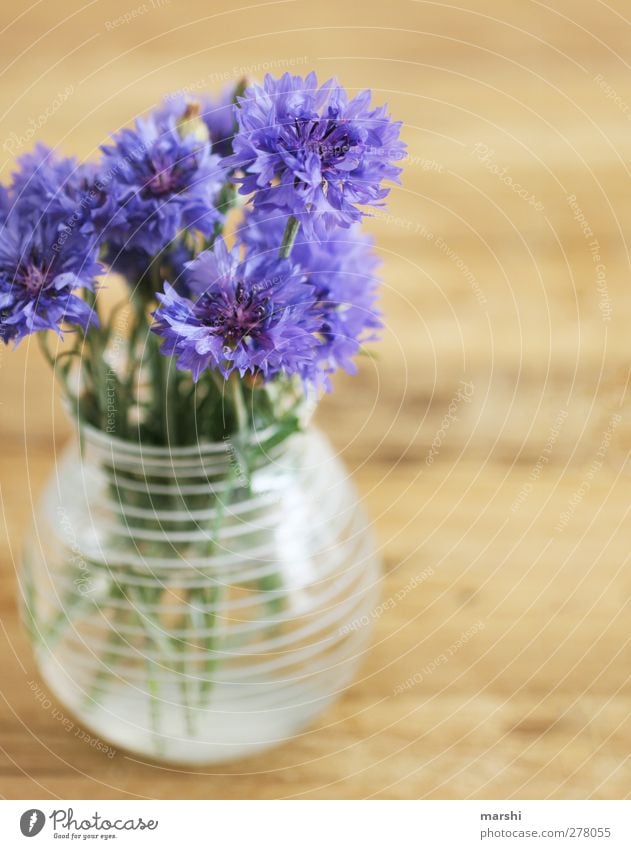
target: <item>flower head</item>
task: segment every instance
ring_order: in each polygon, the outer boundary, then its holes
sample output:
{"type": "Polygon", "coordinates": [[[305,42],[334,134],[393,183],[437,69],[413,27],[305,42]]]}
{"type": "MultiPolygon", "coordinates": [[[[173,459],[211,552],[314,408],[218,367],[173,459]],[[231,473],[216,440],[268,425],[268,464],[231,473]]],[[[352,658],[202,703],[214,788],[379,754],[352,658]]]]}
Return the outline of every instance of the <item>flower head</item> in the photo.
{"type": "Polygon", "coordinates": [[[372,108],[370,91],[363,91],[350,101],[344,89],[333,79],[319,87],[315,73],[310,73],[305,79],[285,73],[278,81],[267,75],[263,86],[251,85],[239,100],[236,112],[238,128],[233,144],[234,154],[229,159],[230,167],[242,169],[244,175],[233,178],[241,184],[241,194],[254,193],[254,207],[276,207],[296,216],[306,212],[305,223],[312,233],[337,226],[348,227],[363,216],[358,206],[378,204],[390,191],[382,185],[384,180],[396,181],[401,169],[392,163],[404,157],[405,146],[399,139],[400,123],[393,122],[387,114],[386,107],[372,108]]]}
{"type": "Polygon", "coordinates": [[[75,325],[85,329],[97,321],[95,314],[85,302],[74,293],[78,289],[94,287],[95,277],[104,270],[97,261],[98,246],[91,217],[93,207],[85,199],[85,187],[95,178],[96,170],[90,166],[81,166],[73,159],[59,157],[46,147],[38,145],[33,152],[20,158],[10,188],[0,191],[0,337],[4,342],[19,341],[28,334],[42,330],[52,329],[61,334],[62,325],[75,325]]]}
{"type": "Polygon", "coordinates": [[[201,231],[206,237],[212,233],[215,225],[222,217],[215,204],[224,173],[218,156],[212,154],[208,140],[195,133],[185,131],[186,116],[163,110],[145,119],[137,119],[134,129],[125,129],[115,136],[113,145],[103,147],[101,178],[107,189],[116,199],[116,208],[107,228],[106,237],[109,243],[119,249],[139,249],[150,255],[158,253],[168,245],[183,228],[201,231]]]}
{"type": "Polygon", "coordinates": [[[222,239],[217,239],[212,251],[205,251],[186,266],[186,283],[193,296],[189,299],[178,295],[174,288],[166,284],[164,294],[158,296],[161,305],[155,312],[154,332],[163,337],[163,353],[176,356],[178,367],[192,372],[195,381],[205,369],[217,369],[226,379],[232,372],[258,374],[267,379],[280,373],[299,374],[304,378],[314,377],[314,351],[317,346],[318,319],[313,310],[314,296],[312,287],[289,261],[270,256],[242,260],[237,247],[230,253],[222,239]]]}
{"type": "Polygon", "coordinates": [[[54,151],[42,144],[37,144],[33,150],[18,159],[18,169],[13,175],[12,194],[22,210],[41,211],[51,214],[70,217],[77,213],[82,213],[82,225],[90,218],[86,212],[90,206],[87,202],[82,204],[83,194],[96,179],[98,171],[97,166],[90,164],[81,164],[73,157],[58,157],[54,151]]]}
{"type": "Polygon", "coordinates": [[[0,224],[2,224],[6,219],[9,213],[11,206],[11,201],[7,190],[4,185],[0,185],[0,224]]]}
{"type": "Polygon", "coordinates": [[[96,316],[87,304],[73,292],[79,288],[93,288],[94,277],[103,270],[96,261],[95,248],[79,231],[69,232],[58,215],[45,212],[40,214],[21,208],[19,202],[14,204],[0,228],[0,338],[6,343],[13,341],[18,342],[26,335],[41,330],[53,329],[61,335],[61,325],[66,324],[81,326],[84,330],[91,324],[96,323],[96,316]]]}
{"type": "Polygon", "coordinates": [[[100,167],[92,163],[78,163],[75,158],[61,157],[44,145],[38,144],[33,150],[18,159],[18,169],[13,175],[11,190],[12,203],[19,207],[21,216],[27,213],[36,216],[55,217],[68,233],[80,233],[84,237],[91,237],[95,246],[99,244],[104,230],[111,219],[116,207],[112,194],[105,191],[100,181],[100,167]]]}
{"type": "MultiPolygon", "coordinates": [[[[379,279],[374,275],[380,261],[374,252],[372,239],[361,232],[357,224],[348,229],[337,228],[321,240],[308,238],[301,229],[292,250],[291,259],[300,269],[314,288],[314,310],[318,316],[320,344],[317,351],[320,368],[325,374],[341,368],[355,374],[356,367],[352,360],[364,343],[375,340],[382,324],[376,304],[379,279]]],[[[277,212],[266,212],[259,210],[248,215],[240,232],[240,239],[246,245],[251,256],[267,256],[276,252],[288,217],[277,212]]]]}

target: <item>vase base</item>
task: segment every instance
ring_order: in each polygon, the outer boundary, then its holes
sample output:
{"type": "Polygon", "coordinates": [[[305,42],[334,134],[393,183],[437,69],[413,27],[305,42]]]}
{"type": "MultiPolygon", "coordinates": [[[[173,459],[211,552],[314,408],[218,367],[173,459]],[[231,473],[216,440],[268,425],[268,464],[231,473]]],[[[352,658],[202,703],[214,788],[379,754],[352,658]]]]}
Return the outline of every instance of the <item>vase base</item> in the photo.
{"type": "Polygon", "coordinates": [[[325,439],[315,431],[292,436],[279,454],[257,469],[248,486],[233,483],[225,444],[188,458],[132,444],[112,445],[104,434],[89,436],[83,455],[70,446],[60,470],[47,487],[25,550],[21,575],[23,612],[43,680],[78,726],[90,730],[96,750],[102,741],[143,758],[193,767],[238,760],[283,743],[309,726],[352,683],[370,639],[371,626],[377,617],[381,564],[368,522],[346,471],[325,439]]]}
{"type": "Polygon", "coordinates": [[[137,758],[183,767],[199,767],[242,760],[288,742],[311,724],[350,686],[356,675],[361,658],[359,653],[351,667],[347,662],[332,681],[329,669],[327,693],[313,696],[313,687],[297,684],[292,699],[281,706],[269,704],[269,682],[251,686],[245,710],[242,690],[238,687],[221,685],[215,688],[204,707],[192,706],[183,711],[176,692],[165,692],[159,700],[163,715],[156,717],[154,704],[140,691],[130,698],[128,685],[124,685],[125,698],[114,688],[110,693],[91,705],[71,677],[63,672],[48,653],[37,658],[40,674],[49,691],[59,700],[78,723],[110,747],[112,752],[120,749],[137,758]]]}

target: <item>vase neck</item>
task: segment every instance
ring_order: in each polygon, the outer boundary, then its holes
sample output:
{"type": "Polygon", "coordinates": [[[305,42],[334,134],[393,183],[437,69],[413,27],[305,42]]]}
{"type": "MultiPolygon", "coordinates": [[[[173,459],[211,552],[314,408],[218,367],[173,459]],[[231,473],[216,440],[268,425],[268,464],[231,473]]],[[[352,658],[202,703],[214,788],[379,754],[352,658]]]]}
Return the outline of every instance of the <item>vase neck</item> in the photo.
{"type": "Polygon", "coordinates": [[[301,433],[284,436],[280,428],[272,427],[243,437],[231,436],[219,442],[201,442],[195,445],[167,447],[142,444],[136,441],[121,439],[88,426],[82,426],[79,433],[83,462],[103,469],[109,477],[123,481],[131,477],[146,482],[147,489],[169,481],[190,481],[193,487],[195,481],[203,481],[206,485],[215,481],[221,482],[230,479],[246,487],[252,476],[264,469],[269,470],[278,465],[284,467],[300,441],[301,433]]]}

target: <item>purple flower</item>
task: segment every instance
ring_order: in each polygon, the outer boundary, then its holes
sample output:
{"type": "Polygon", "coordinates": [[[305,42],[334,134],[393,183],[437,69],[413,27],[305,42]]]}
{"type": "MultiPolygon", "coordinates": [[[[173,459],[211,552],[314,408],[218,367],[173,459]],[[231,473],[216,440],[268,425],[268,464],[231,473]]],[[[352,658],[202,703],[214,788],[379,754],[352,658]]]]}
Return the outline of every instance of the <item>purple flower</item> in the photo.
{"type": "Polygon", "coordinates": [[[197,134],[183,132],[174,112],[162,112],[137,120],[134,129],[125,129],[115,136],[113,145],[103,147],[101,178],[106,190],[115,196],[117,207],[107,227],[106,238],[117,249],[141,250],[150,255],[157,254],[169,244],[183,228],[200,231],[208,238],[222,217],[215,204],[224,176],[220,158],[211,153],[209,143],[197,134]]]}
{"type": "Polygon", "coordinates": [[[52,329],[61,335],[61,325],[66,324],[80,326],[85,330],[91,324],[96,324],[96,316],[89,306],[73,292],[80,288],[93,288],[94,277],[103,270],[96,261],[94,249],[89,241],[76,230],[71,232],[63,223],[59,215],[48,212],[37,214],[28,209],[21,209],[19,201],[14,203],[7,217],[0,228],[0,338],[6,343],[13,341],[18,342],[25,336],[36,331],[52,329]]]}
{"type": "Polygon", "coordinates": [[[101,171],[97,165],[90,163],[79,164],[75,158],[60,157],[44,145],[38,144],[33,151],[18,159],[18,170],[14,173],[11,191],[12,203],[16,204],[22,214],[56,216],[67,230],[91,236],[94,243],[100,242],[102,231],[112,217],[115,207],[112,196],[105,192],[99,179],[101,171]]]}
{"type": "Polygon", "coordinates": [[[94,278],[104,270],[97,261],[97,241],[91,216],[94,204],[94,195],[86,193],[88,185],[94,181],[97,170],[91,166],[81,166],[74,159],[60,158],[41,144],[34,151],[18,159],[18,168],[8,192],[3,186],[0,196],[0,338],[6,343],[13,341],[18,342],[29,333],[51,329],[61,334],[62,325],[74,325],[84,328],[97,323],[96,316],[89,306],[75,294],[75,290],[94,287],[94,278]]]}
{"type": "Polygon", "coordinates": [[[76,213],[86,212],[87,203],[82,206],[83,195],[97,177],[97,167],[91,164],[80,165],[75,158],[59,157],[52,150],[41,144],[37,144],[33,150],[18,159],[19,168],[13,175],[12,193],[20,209],[71,217],[76,213]]]}
{"type": "Polygon", "coordinates": [[[4,186],[0,185],[0,224],[2,224],[6,219],[9,213],[11,206],[11,202],[8,191],[4,186]]]}
{"type": "Polygon", "coordinates": [[[235,177],[242,194],[254,193],[254,206],[261,208],[277,207],[289,214],[309,213],[304,220],[311,233],[337,226],[348,227],[363,216],[357,205],[378,205],[390,190],[381,186],[384,180],[397,181],[401,169],[392,163],[404,157],[405,145],[399,139],[400,124],[391,120],[384,106],[374,109],[370,104],[371,92],[363,91],[351,100],[334,79],[319,87],[315,73],[310,73],[305,79],[285,73],[278,81],[267,74],[263,86],[251,85],[238,100],[237,118],[238,130],[233,141],[234,153],[228,160],[229,167],[242,169],[244,175],[235,177]]]}
{"type": "Polygon", "coordinates": [[[194,381],[207,369],[216,369],[227,379],[234,370],[243,377],[246,373],[259,374],[268,379],[280,373],[301,375],[305,379],[316,379],[315,354],[319,322],[313,310],[314,298],[313,288],[289,261],[270,256],[241,260],[238,249],[229,252],[222,239],[217,239],[212,251],[204,252],[186,266],[186,283],[193,294],[193,299],[184,298],[166,283],[164,295],[158,295],[160,306],[154,313],[155,323],[153,330],[164,339],[162,352],[176,357],[178,368],[191,371],[194,381]]]}
{"type": "MultiPolygon", "coordinates": [[[[297,265],[315,289],[315,309],[320,320],[318,356],[321,369],[327,374],[341,367],[353,374],[357,369],[352,360],[364,343],[375,340],[382,324],[376,304],[379,280],[374,274],[380,262],[373,249],[373,240],[361,232],[358,225],[353,225],[350,229],[336,228],[324,240],[310,239],[300,230],[291,254],[291,261],[297,265]]],[[[239,236],[251,256],[268,256],[276,254],[288,218],[276,211],[266,212],[259,210],[247,216],[239,236]]]]}

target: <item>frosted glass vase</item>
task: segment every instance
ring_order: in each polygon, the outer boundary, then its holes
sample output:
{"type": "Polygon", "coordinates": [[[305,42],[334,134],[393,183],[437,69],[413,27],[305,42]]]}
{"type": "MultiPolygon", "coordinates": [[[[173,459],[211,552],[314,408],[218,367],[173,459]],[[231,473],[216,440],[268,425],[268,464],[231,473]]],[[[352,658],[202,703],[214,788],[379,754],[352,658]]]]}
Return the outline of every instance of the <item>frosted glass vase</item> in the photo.
{"type": "Polygon", "coordinates": [[[152,759],[192,765],[233,760],[285,741],[310,723],[353,681],[370,637],[371,612],[377,602],[380,567],[372,536],[349,478],[324,437],[313,428],[276,444],[273,432],[257,435],[256,444],[233,441],[171,449],[140,446],[85,427],[81,433],[81,446],[71,444],[47,485],[27,541],[20,580],[23,611],[41,676],[50,690],[82,725],[112,745],[152,759]]]}

